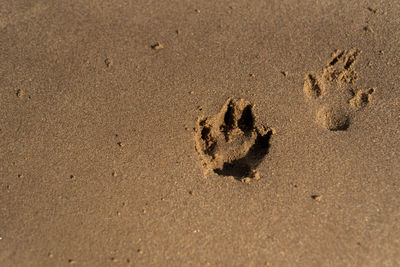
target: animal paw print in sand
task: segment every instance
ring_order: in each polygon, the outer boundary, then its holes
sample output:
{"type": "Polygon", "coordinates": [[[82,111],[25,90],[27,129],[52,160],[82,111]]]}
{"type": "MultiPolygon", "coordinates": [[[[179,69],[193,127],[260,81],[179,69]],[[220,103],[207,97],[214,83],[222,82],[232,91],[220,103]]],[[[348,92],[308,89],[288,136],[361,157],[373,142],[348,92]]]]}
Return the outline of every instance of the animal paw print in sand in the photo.
{"type": "Polygon", "coordinates": [[[358,77],[356,72],[353,68],[361,51],[358,49],[353,49],[349,50],[337,50],[333,55],[327,66],[319,73],[308,73],[305,78],[303,89],[306,96],[311,100],[316,110],[316,122],[325,128],[333,131],[338,130],[345,130],[349,127],[352,117],[360,110],[367,106],[370,102],[375,89],[374,88],[362,89],[358,89],[354,86],[358,77]]]}
{"type": "Polygon", "coordinates": [[[252,178],[258,179],[259,175],[255,169],[261,162],[268,152],[270,138],[272,130],[264,126],[257,126],[255,116],[252,111],[253,107],[248,101],[241,99],[228,99],[219,113],[210,118],[205,117],[201,117],[196,121],[195,136],[196,149],[200,156],[205,174],[212,170],[216,173],[223,176],[232,176],[239,180],[246,181],[252,178]]]}

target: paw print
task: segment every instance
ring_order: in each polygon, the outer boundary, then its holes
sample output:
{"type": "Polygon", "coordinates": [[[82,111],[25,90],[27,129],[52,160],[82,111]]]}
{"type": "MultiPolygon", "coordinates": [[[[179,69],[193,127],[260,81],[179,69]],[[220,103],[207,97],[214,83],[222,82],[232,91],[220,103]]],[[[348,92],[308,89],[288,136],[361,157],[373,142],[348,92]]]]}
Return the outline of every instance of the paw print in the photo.
{"type": "Polygon", "coordinates": [[[202,117],[197,120],[195,131],[195,135],[196,149],[200,156],[205,173],[212,171],[219,175],[226,176],[232,176],[237,179],[247,181],[252,178],[257,179],[259,176],[255,169],[261,162],[268,152],[270,137],[273,131],[263,126],[257,126],[255,116],[252,111],[253,107],[248,101],[241,99],[228,99],[218,114],[210,118],[202,117]]]}
{"type": "Polygon", "coordinates": [[[355,115],[357,111],[362,110],[371,102],[373,93],[375,92],[375,88],[358,89],[354,86],[359,76],[353,68],[361,52],[359,49],[352,49],[350,50],[338,50],[334,52],[326,67],[324,67],[320,73],[310,73],[306,74],[303,89],[304,93],[309,99],[311,104],[316,110],[316,122],[321,126],[332,131],[345,130],[350,126],[351,120],[355,115]]]}

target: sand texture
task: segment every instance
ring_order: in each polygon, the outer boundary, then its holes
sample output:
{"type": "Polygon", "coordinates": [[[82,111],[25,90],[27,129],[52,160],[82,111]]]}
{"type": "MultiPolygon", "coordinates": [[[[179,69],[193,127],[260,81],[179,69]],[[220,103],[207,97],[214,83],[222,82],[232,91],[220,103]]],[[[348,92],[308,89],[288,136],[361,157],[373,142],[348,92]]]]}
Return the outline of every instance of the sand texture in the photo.
{"type": "Polygon", "coordinates": [[[88,1],[0,0],[0,266],[380,266],[400,266],[400,1],[367,0],[345,1],[328,0],[180,1],[142,0],[88,1]]]}

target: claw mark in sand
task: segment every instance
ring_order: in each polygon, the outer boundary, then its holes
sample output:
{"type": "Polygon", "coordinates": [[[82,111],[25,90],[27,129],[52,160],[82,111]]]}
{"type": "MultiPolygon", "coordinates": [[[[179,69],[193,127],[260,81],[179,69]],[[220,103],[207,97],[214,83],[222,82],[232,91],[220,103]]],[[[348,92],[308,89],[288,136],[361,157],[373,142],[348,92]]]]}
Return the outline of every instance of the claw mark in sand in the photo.
{"type": "Polygon", "coordinates": [[[246,181],[250,178],[258,179],[259,175],[255,169],[262,161],[268,152],[270,138],[272,134],[272,130],[266,126],[257,125],[256,118],[253,112],[253,105],[248,101],[241,99],[228,99],[219,113],[210,118],[206,117],[200,117],[197,121],[195,131],[195,137],[196,149],[200,156],[205,174],[211,171],[223,176],[232,176],[239,180],[246,181]]]}

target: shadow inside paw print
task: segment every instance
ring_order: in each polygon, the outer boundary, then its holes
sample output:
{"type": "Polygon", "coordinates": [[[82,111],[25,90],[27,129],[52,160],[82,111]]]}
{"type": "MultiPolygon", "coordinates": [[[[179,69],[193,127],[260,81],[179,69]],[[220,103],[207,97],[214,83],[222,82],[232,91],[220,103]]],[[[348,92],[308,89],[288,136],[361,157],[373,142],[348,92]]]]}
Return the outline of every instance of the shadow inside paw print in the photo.
{"type": "Polygon", "coordinates": [[[272,133],[271,130],[264,135],[258,135],[253,145],[249,150],[247,154],[243,157],[232,161],[233,162],[224,162],[222,169],[214,169],[214,172],[220,175],[227,176],[233,176],[237,178],[242,178],[249,177],[254,178],[254,170],[261,162],[268,152],[270,138],[272,133]]]}
{"type": "Polygon", "coordinates": [[[196,149],[200,155],[205,173],[211,170],[219,175],[226,176],[232,176],[240,180],[244,178],[257,178],[258,174],[255,170],[267,154],[272,130],[263,126],[257,126],[255,116],[252,110],[253,106],[249,102],[242,99],[228,99],[218,114],[210,118],[198,118],[195,133],[196,149]]]}

